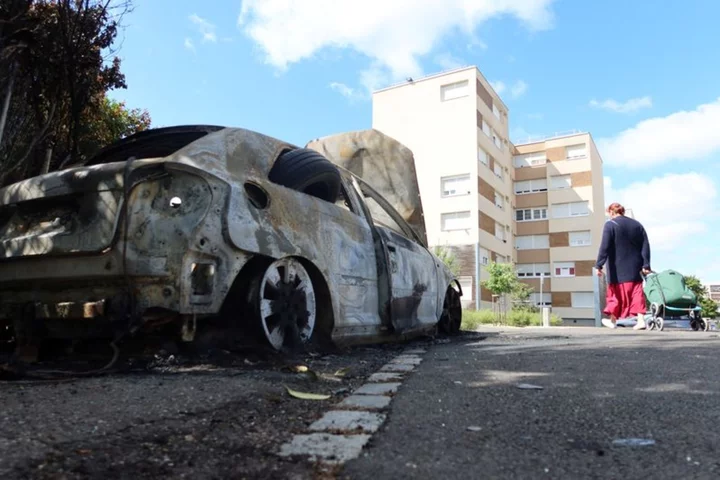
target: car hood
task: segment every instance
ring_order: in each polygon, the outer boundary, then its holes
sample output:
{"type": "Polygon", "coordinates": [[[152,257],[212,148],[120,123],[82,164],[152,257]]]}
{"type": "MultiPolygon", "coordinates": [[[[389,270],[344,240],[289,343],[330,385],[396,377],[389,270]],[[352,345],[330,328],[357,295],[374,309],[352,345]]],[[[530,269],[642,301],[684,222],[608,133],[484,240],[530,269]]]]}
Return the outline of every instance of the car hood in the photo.
{"type": "Polygon", "coordinates": [[[427,239],[422,207],[413,154],[411,150],[396,140],[375,129],[347,132],[319,138],[308,143],[307,147],[322,153],[326,158],[361,178],[386,199],[415,231],[426,245],[427,239]]]}

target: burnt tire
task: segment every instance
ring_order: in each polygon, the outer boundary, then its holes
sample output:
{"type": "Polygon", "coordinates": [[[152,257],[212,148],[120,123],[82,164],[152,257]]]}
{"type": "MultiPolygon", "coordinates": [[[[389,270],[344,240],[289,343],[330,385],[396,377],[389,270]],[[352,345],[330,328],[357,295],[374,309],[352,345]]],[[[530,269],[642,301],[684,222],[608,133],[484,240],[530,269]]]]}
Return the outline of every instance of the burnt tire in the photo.
{"type": "Polygon", "coordinates": [[[462,317],[462,306],[459,293],[450,285],[446,291],[446,293],[443,304],[443,310],[440,318],[438,322],[438,328],[441,333],[447,335],[455,335],[459,333],[461,329],[462,317]]]}
{"type": "Polygon", "coordinates": [[[307,194],[332,203],[336,202],[340,194],[341,180],[340,174],[336,166],[321,154],[313,150],[304,148],[297,149],[288,151],[280,155],[274,164],[268,176],[272,182],[307,194]]]}

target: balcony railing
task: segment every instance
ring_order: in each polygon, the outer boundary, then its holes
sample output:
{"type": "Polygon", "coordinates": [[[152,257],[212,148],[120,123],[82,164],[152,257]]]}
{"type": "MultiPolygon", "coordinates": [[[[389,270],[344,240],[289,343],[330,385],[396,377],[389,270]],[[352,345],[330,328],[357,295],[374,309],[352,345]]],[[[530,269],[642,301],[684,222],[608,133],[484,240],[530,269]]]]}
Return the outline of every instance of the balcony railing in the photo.
{"type": "Polygon", "coordinates": [[[521,141],[514,142],[515,146],[524,144],[537,143],[543,141],[559,138],[576,135],[587,133],[587,132],[579,130],[571,130],[562,132],[557,132],[550,134],[544,135],[530,136],[525,139],[521,141]]]}

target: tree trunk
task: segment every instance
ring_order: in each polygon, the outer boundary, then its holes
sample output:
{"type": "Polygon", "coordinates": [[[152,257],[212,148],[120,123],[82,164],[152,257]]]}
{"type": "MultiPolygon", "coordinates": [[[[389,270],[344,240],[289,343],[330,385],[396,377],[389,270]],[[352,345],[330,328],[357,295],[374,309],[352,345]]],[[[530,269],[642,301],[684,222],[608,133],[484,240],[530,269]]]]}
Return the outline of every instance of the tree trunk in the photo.
{"type": "Polygon", "coordinates": [[[4,100],[3,109],[0,115],[0,146],[2,143],[3,135],[7,119],[14,83],[17,66],[17,63],[14,62],[11,70],[9,79],[4,100]]]}
{"type": "Polygon", "coordinates": [[[45,160],[41,174],[45,174],[49,172],[53,149],[52,145],[49,145],[46,150],[46,155],[45,160]]]}

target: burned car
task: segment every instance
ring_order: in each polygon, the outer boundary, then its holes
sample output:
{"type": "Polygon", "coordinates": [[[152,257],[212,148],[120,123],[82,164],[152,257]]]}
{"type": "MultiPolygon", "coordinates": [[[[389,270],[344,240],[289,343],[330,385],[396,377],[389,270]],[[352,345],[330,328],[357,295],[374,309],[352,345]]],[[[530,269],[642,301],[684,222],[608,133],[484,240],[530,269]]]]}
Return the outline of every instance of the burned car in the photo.
{"type": "Polygon", "coordinates": [[[442,332],[458,332],[461,320],[460,285],[445,265],[428,250],[421,235],[366,181],[311,148],[301,148],[246,129],[211,126],[183,126],[146,130],[107,147],[84,164],[22,181],[0,189],[0,321],[13,328],[18,345],[30,345],[42,338],[118,336],[163,324],[176,324],[184,340],[191,341],[198,324],[209,318],[219,318],[231,325],[239,325],[279,350],[312,342],[342,344],[405,338],[439,328],[442,332]]]}

